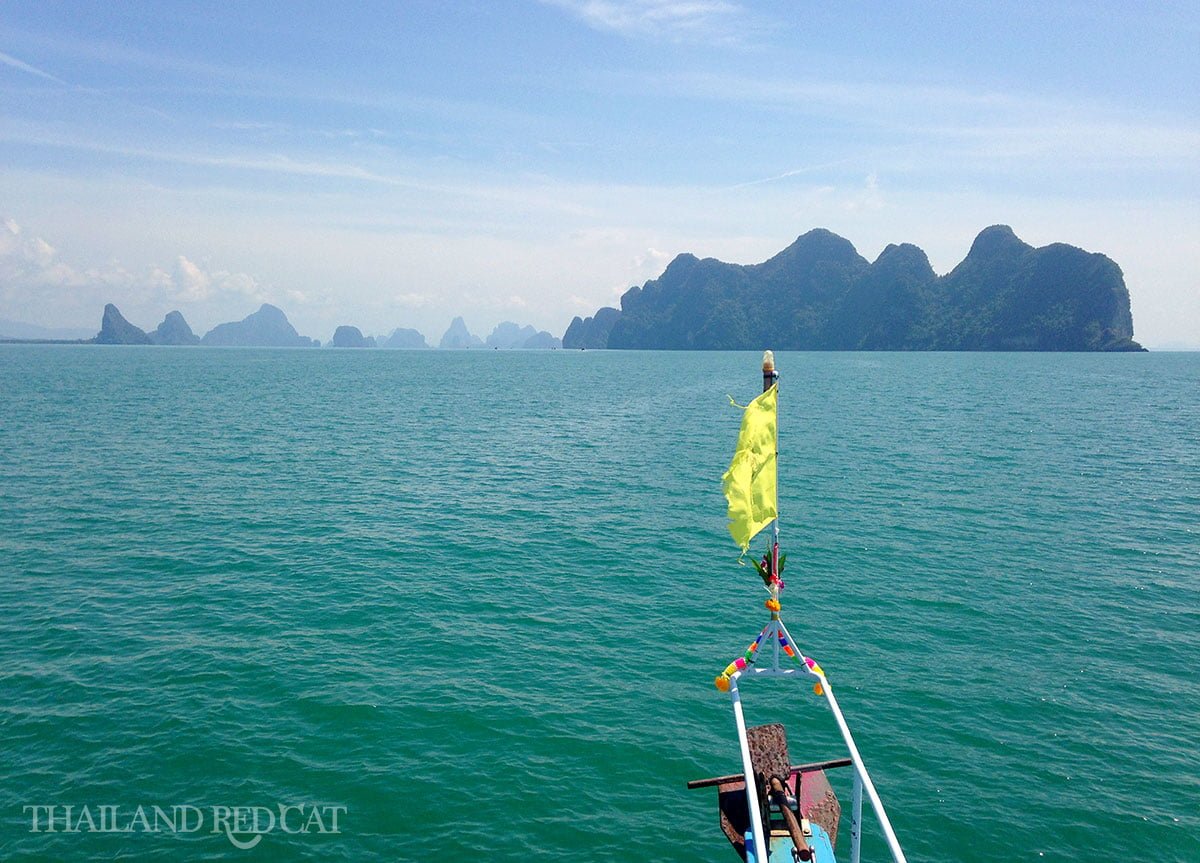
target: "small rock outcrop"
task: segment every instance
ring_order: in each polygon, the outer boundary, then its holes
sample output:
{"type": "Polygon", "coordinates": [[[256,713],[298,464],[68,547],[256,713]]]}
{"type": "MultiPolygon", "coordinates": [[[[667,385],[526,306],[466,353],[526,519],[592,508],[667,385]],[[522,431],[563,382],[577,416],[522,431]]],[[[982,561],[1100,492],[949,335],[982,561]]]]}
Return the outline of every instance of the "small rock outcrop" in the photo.
{"type": "Polygon", "coordinates": [[[159,345],[183,346],[200,344],[200,338],[195,335],[180,312],[176,310],[168,313],[156,330],[148,334],[152,343],[159,345]]]}
{"type": "Polygon", "coordinates": [[[336,328],[329,346],[336,348],[376,348],[375,338],[369,336],[365,337],[357,327],[347,325],[343,325],[336,328]]]}
{"type": "Polygon", "coordinates": [[[485,341],[487,347],[507,349],[522,347],[527,340],[536,335],[537,331],[531,326],[522,327],[512,322],[506,321],[497,325],[485,341]]]}
{"type": "Polygon", "coordinates": [[[483,341],[477,336],[471,334],[465,324],[464,320],[461,316],[453,319],[450,326],[439,343],[439,349],[463,349],[475,347],[483,347],[483,341]]]}
{"type": "Polygon", "coordinates": [[[515,323],[506,321],[498,324],[486,341],[486,346],[499,349],[549,349],[561,347],[561,341],[548,332],[536,330],[532,325],[521,326],[515,323]]]}
{"type": "Polygon", "coordinates": [[[151,338],[144,331],[128,322],[121,314],[114,304],[108,303],[104,308],[100,332],[94,337],[93,342],[97,344],[112,345],[147,345],[152,343],[151,338]]]}
{"type": "Polygon", "coordinates": [[[380,338],[377,343],[379,347],[385,349],[398,349],[402,350],[423,349],[429,349],[425,337],[415,329],[395,328],[389,336],[380,338]]]}
{"type": "Polygon", "coordinates": [[[524,341],[520,346],[523,349],[557,349],[563,346],[560,339],[545,331],[539,331],[524,341]]]}

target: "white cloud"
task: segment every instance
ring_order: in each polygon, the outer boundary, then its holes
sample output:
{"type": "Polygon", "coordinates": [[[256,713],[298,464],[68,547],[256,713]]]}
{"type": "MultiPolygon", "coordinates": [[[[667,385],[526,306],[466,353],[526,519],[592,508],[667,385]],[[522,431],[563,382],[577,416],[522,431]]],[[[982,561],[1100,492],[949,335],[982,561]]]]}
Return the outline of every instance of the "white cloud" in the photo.
{"type": "Polygon", "coordinates": [[[178,299],[188,302],[195,302],[208,299],[212,292],[212,280],[199,266],[182,255],[177,258],[175,270],[174,284],[177,290],[175,295],[178,299]]]}
{"type": "Polygon", "coordinates": [[[740,5],[722,0],[544,0],[549,4],[569,11],[593,29],[617,33],[621,35],[667,39],[676,41],[695,40],[731,42],[739,28],[733,26],[746,16],[745,9],[740,5]]]}
{"type": "Polygon", "coordinates": [[[78,286],[82,280],[82,275],[66,264],[58,260],[56,249],[42,238],[26,236],[20,225],[11,218],[4,218],[4,230],[0,232],[0,283],[4,284],[8,292],[21,289],[22,285],[40,288],[78,286]]]}
{"type": "MultiPolygon", "coordinates": [[[[192,261],[181,254],[177,259],[174,272],[166,286],[172,299],[187,303],[201,303],[226,297],[242,297],[260,301],[268,300],[268,291],[252,276],[246,273],[221,270],[210,271],[203,266],[192,261]]],[[[162,271],[156,268],[152,271],[150,281],[157,286],[162,283],[158,275],[162,271]]]]}
{"type": "Polygon", "coordinates": [[[234,295],[238,295],[256,300],[264,300],[268,298],[268,291],[259,281],[249,274],[242,272],[229,272],[221,270],[211,273],[211,278],[215,285],[217,292],[234,295]]]}
{"type": "Polygon", "coordinates": [[[137,147],[115,146],[84,138],[64,136],[29,130],[22,131],[10,129],[0,133],[0,141],[36,146],[69,149],[164,163],[303,177],[354,180],[391,187],[410,188],[423,191],[442,191],[422,183],[412,182],[401,176],[376,173],[354,163],[300,159],[277,153],[237,154],[219,156],[203,153],[169,150],[154,150],[137,147]]]}
{"type": "Polygon", "coordinates": [[[884,206],[884,200],[879,188],[878,179],[876,173],[871,173],[865,179],[862,188],[851,194],[842,204],[843,209],[849,212],[853,212],[865,210],[881,210],[884,206]]]}
{"type": "Polygon", "coordinates": [[[53,75],[35,67],[10,55],[4,53],[0,53],[0,63],[38,77],[53,81],[60,84],[67,84],[63,80],[53,75]]]}
{"type": "Polygon", "coordinates": [[[156,266],[151,268],[147,277],[147,283],[156,293],[168,294],[174,289],[174,280],[171,274],[156,266]]]}
{"type": "Polygon", "coordinates": [[[654,248],[647,248],[644,252],[635,256],[632,262],[632,269],[637,274],[644,274],[659,275],[672,258],[672,255],[654,248]]]}
{"type": "Polygon", "coordinates": [[[40,238],[35,238],[31,244],[31,255],[36,262],[44,266],[49,265],[55,257],[56,249],[40,238]]]}
{"type": "Polygon", "coordinates": [[[433,298],[429,295],[417,293],[406,293],[393,296],[393,300],[397,305],[407,309],[418,309],[430,306],[433,302],[433,298]]]}
{"type": "Polygon", "coordinates": [[[766,177],[750,180],[733,185],[730,189],[739,189],[781,181],[804,175],[824,172],[851,164],[856,160],[850,158],[844,158],[835,160],[812,164],[788,170],[766,177]]]}

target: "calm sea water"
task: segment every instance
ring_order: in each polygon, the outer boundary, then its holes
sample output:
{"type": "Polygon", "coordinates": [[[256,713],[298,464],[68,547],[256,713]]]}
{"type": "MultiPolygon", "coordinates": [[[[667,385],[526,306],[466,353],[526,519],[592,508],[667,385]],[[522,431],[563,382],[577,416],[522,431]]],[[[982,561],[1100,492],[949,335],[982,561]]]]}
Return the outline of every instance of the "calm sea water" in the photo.
{"type": "MultiPolygon", "coordinates": [[[[736,860],[716,828],[715,793],[684,790],[685,780],[737,769],[729,703],[710,682],[765,623],[761,587],[726,535],[720,483],[741,419],[725,397],[751,398],[760,387],[757,354],[300,351],[0,346],[0,859],[523,860],[736,860]],[[323,807],[325,832],[270,832],[246,852],[212,829],[212,806],[323,807]],[[32,805],[117,808],[130,833],[31,832],[32,805]],[[128,822],[138,807],[194,805],[206,820],[197,832],[148,832],[128,822]]],[[[1200,355],[784,354],[780,354],[783,547],[790,555],[783,612],[794,635],[828,672],[911,861],[1200,861],[1200,355]]],[[[809,688],[746,684],[751,721],[787,720],[794,760],[841,755],[831,717],[809,688]]],[[[884,859],[870,819],[866,859],[884,859]]]]}

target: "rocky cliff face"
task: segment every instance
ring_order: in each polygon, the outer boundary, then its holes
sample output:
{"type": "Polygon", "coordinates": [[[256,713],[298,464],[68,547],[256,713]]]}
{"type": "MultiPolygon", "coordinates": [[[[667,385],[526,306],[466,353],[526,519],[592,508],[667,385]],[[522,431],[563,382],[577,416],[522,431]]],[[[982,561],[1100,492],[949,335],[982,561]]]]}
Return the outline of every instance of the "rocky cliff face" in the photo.
{"type": "Polygon", "coordinates": [[[164,345],[196,345],[200,344],[200,338],[194,334],[187,322],[179,311],[170,311],[154,332],[148,334],[153,344],[164,345]]]}
{"type": "Polygon", "coordinates": [[[537,331],[526,339],[519,347],[526,350],[535,349],[559,349],[562,345],[561,340],[547,331],[537,331]]]}
{"type": "Polygon", "coordinates": [[[1106,257],[1059,243],[1036,249],[1022,242],[1006,225],[982,230],[965,259],[951,273],[938,278],[923,251],[911,244],[889,245],[874,262],[867,263],[846,240],[826,230],[812,230],[770,260],[756,265],[736,265],[686,254],[676,257],[659,278],[630,289],[622,298],[620,311],[602,308],[594,318],[573,320],[563,339],[566,347],[673,349],[756,349],[766,345],[785,349],[850,350],[1141,350],[1134,341],[1129,296],[1119,267],[1106,257]]]}
{"type": "Polygon", "coordinates": [[[616,308],[605,307],[598,310],[594,316],[585,318],[577,316],[573,319],[562,339],[562,347],[570,349],[602,349],[607,347],[611,330],[621,314],[616,308]]]}
{"type": "Polygon", "coordinates": [[[330,343],[330,347],[341,348],[373,348],[377,346],[374,337],[364,337],[361,331],[355,326],[342,325],[337,327],[330,343]]]}
{"type": "Polygon", "coordinates": [[[482,340],[469,332],[462,317],[455,317],[440,342],[439,347],[443,349],[461,349],[484,346],[482,340]]]}
{"type": "Polygon", "coordinates": [[[378,347],[387,349],[425,349],[429,348],[424,336],[415,329],[396,328],[390,335],[379,340],[378,347]]]}
{"type": "Polygon", "coordinates": [[[1008,226],[993,226],[980,234],[966,259],[938,283],[940,306],[954,313],[944,315],[933,335],[936,342],[952,349],[983,350],[1038,350],[1103,351],[1140,349],[1134,341],[1129,295],[1120,268],[1107,257],[1061,243],[1035,249],[1019,240],[1008,226]]]}
{"type": "Polygon", "coordinates": [[[97,344],[114,345],[143,345],[152,343],[151,339],[144,331],[128,322],[121,314],[115,305],[109,303],[104,307],[101,328],[98,334],[94,337],[93,342],[97,344]]]}

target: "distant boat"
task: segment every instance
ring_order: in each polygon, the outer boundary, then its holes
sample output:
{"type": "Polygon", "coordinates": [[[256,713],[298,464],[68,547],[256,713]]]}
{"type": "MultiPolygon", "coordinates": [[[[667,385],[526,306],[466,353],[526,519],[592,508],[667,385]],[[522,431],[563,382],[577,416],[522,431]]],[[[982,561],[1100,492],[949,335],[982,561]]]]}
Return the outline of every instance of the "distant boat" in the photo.
{"type": "Polygon", "coordinates": [[[769,595],[764,605],[771,615],[766,625],[741,656],[728,665],[715,681],[717,689],[731,695],[742,772],[688,782],[688,788],[718,787],[719,826],[734,849],[748,863],[808,861],[836,863],[835,851],[841,819],[841,805],[826,777],[825,770],[851,766],[853,773],[849,861],[860,862],[863,792],[870,801],[894,863],[906,863],[906,859],[821,665],[801,652],[782,621],[780,600],[786,556],[780,556],[776,481],[778,376],[770,350],[763,357],[763,393],[745,408],[735,456],[723,479],[729,505],[730,531],[746,553],[751,540],[767,527],[773,528],[765,552],[755,566],[769,595]],[[781,678],[814,683],[813,692],[828,704],[846,746],[848,757],[792,764],[784,725],[776,723],[746,728],[738,682],[745,678],[781,678]]]}

